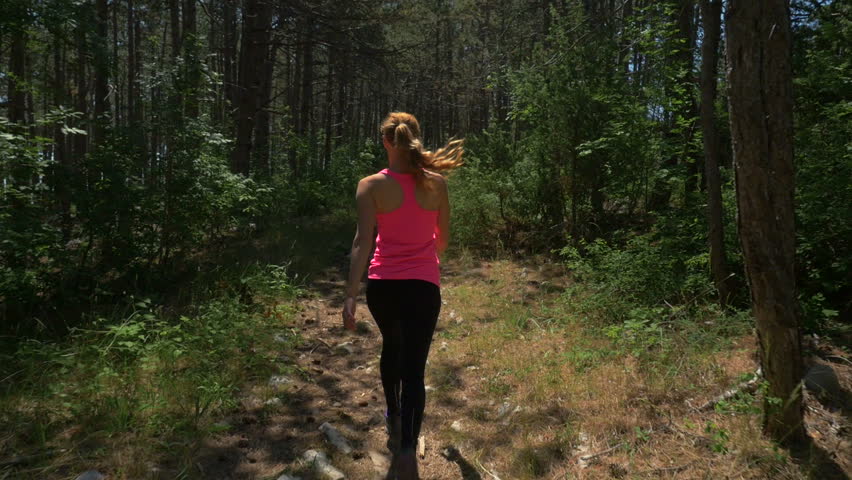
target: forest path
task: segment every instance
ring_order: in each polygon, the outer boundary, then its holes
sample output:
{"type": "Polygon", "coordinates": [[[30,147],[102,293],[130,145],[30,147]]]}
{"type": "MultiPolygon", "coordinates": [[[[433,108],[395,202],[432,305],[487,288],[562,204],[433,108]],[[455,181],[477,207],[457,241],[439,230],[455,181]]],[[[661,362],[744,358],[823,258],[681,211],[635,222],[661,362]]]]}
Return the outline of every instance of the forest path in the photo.
{"type": "MultiPolygon", "coordinates": [[[[238,410],[224,421],[226,432],[212,435],[201,448],[198,464],[205,479],[277,479],[284,474],[303,479],[321,478],[302,460],[305,452],[311,449],[325,452],[332,464],[349,478],[359,480],[381,478],[382,465],[389,460],[383,414],[385,406],[379,375],[381,337],[361,296],[356,314],[358,328],[355,333],[343,329],[340,315],[344,288],[342,273],[332,270],[323,273],[310,285],[308,298],[301,300],[291,328],[304,340],[293,352],[281,352],[287,373],[259,384],[245,392],[238,410]],[[318,428],[326,422],[334,426],[348,441],[354,450],[347,455],[336,449],[318,428]]],[[[421,438],[425,439],[425,457],[420,460],[420,473],[425,480],[493,478],[483,473],[487,467],[473,467],[480,460],[464,457],[470,450],[456,442],[474,422],[482,421],[484,410],[494,410],[493,420],[510,416],[505,407],[487,399],[479,392],[478,366],[472,363],[459,365],[447,355],[465,338],[447,334],[447,324],[458,326],[462,320],[454,308],[452,290],[468,288],[469,278],[480,276],[486,264],[462,273],[444,268],[443,305],[427,368],[427,405],[421,438]]],[[[528,283],[526,269],[512,264],[519,283],[528,283]]],[[[495,421],[495,432],[503,427],[495,421]]],[[[509,290],[519,291],[516,285],[509,290]]]]}
{"type": "MultiPolygon", "coordinates": [[[[642,363],[634,356],[614,351],[610,340],[588,332],[584,319],[574,319],[562,296],[571,278],[559,264],[532,258],[523,261],[455,259],[442,266],[442,307],[426,370],[427,402],[421,436],[427,446],[419,467],[423,480],[674,478],[683,479],[730,478],[804,478],[795,465],[783,462],[763,466],[749,459],[770,449],[759,436],[759,416],[697,410],[689,405],[699,405],[738,382],[744,373],[755,371],[753,335],[716,339],[720,346],[707,353],[682,351],[677,375],[662,379],[652,368],[670,367],[651,358],[642,363]],[[727,449],[743,451],[732,456],[727,449]]],[[[283,342],[278,353],[280,370],[273,378],[257,375],[252,384],[244,389],[239,407],[225,419],[224,431],[207,438],[196,458],[204,479],[322,479],[303,458],[308,450],[324,451],[333,466],[351,480],[377,480],[388,458],[383,414],[385,406],[379,375],[380,335],[361,296],[356,314],[358,327],[354,333],[342,328],[343,269],[338,266],[315,276],[287,325],[302,341],[296,346],[283,342]],[[345,437],[354,450],[342,454],[319,429],[327,422],[345,437]]],[[[827,476],[812,470],[808,478],[847,478],[839,469],[851,470],[850,443],[843,411],[830,411],[808,396],[808,428],[821,448],[837,460],[825,461],[836,473],[827,476]]],[[[834,364],[846,388],[852,387],[852,367],[834,364]]]]}

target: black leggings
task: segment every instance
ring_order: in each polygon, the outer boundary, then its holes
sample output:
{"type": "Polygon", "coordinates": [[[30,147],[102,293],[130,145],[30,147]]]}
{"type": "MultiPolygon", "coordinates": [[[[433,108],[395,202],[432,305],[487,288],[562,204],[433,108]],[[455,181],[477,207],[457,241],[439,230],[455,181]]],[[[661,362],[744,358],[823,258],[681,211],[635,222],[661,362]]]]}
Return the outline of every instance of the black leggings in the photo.
{"type": "Polygon", "coordinates": [[[380,364],[381,376],[389,415],[401,414],[402,424],[401,448],[413,448],[419,435],[425,404],[424,372],[431,341],[441,306],[440,288],[433,283],[421,280],[381,280],[369,279],[366,294],[368,307],[382,334],[383,342],[380,364]]]}

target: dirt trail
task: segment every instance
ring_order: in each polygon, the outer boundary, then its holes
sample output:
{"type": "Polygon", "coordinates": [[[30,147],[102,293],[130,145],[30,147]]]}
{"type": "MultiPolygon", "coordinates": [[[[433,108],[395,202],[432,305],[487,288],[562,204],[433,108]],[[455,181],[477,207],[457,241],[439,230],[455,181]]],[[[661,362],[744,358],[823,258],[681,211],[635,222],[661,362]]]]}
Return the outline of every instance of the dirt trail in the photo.
{"type": "MultiPolygon", "coordinates": [[[[279,387],[259,386],[246,393],[238,411],[226,419],[227,431],[210,437],[201,449],[198,465],[205,479],[276,479],[284,473],[306,479],[320,478],[300,460],[304,452],[310,449],[325,451],[333,465],[354,480],[381,478],[376,464],[388,459],[383,413],[385,408],[378,367],[382,339],[361,297],[357,312],[358,328],[356,332],[348,332],[341,327],[340,310],[342,303],[343,281],[338,273],[328,272],[311,286],[316,297],[303,300],[293,326],[305,342],[288,358],[295,361],[297,370],[283,379],[279,387]],[[345,436],[355,450],[346,456],[328,442],[318,428],[325,422],[330,423],[345,436]]],[[[452,420],[447,417],[447,406],[433,405],[427,392],[427,409],[422,433],[426,445],[425,458],[419,461],[423,479],[482,479],[481,475],[456,447],[439,443],[435,431],[449,427],[452,420]]],[[[432,347],[431,359],[442,342],[436,339],[432,347]]],[[[450,310],[444,302],[441,324],[450,310]]]]}
{"type": "MultiPolygon", "coordinates": [[[[595,351],[595,341],[570,328],[551,330],[546,321],[570,277],[548,263],[482,262],[443,269],[443,304],[426,370],[427,402],[422,433],[427,448],[420,469],[423,480],[485,480],[521,478],[627,478],[628,471],[644,478],[804,478],[793,464],[778,462],[765,468],[750,459],[769,451],[768,443],[760,439],[757,416],[719,414],[690,408],[687,399],[698,405],[734,383],[741,373],[754,371],[754,337],[742,337],[709,357],[718,372],[714,378],[703,368],[681,374],[676,385],[652,383],[656,377],[639,371],[640,365],[629,355],[608,360],[582,354],[595,351]],[[730,447],[743,453],[724,453],[713,449],[714,438],[703,427],[718,424],[732,432],[730,447]],[[582,365],[596,368],[585,375],[582,365]],[[691,383],[702,384],[701,389],[689,388],[691,383]]],[[[281,366],[294,365],[275,388],[268,385],[269,376],[257,376],[255,386],[244,391],[240,407],[225,420],[228,430],[209,437],[196,458],[204,479],[277,479],[285,474],[305,480],[320,479],[301,458],[308,449],[322,450],[348,480],[381,479],[375,464],[388,460],[383,415],[385,407],[379,376],[380,335],[361,297],[357,313],[358,332],[344,331],[340,317],[343,283],[341,272],[330,269],[310,285],[311,296],[302,300],[291,326],[304,341],[298,348],[281,345],[281,366]],[[347,455],[338,451],[318,429],[327,421],[346,437],[355,450],[347,455]]],[[[827,409],[809,395],[807,423],[820,453],[825,449],[827,474],[816,473],[809,478],[848,478],[840,469],[849,469],[848,407],[827,409]]],[[[852,392],[852,367],[834,363],[845,389],[852,392]]]]}

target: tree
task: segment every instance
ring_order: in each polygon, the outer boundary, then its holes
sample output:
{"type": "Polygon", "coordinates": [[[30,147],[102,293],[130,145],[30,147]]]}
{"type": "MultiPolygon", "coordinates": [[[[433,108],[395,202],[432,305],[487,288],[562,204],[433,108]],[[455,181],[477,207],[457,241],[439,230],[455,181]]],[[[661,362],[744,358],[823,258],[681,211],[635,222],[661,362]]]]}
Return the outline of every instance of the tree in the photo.
{"type": "Polygon", "coordinates": [[[704,164],[708,204],[707,211],[708,227],[708,238],[710,250],[710,264],[715,286],[719,295],[720,305],[725,306],[730,298],[729,276],[724,241],[721,178],[719,169],[720,139],[716,126],[715,105],[717,89],[717,55],[721,31],[721,14],[722,0],[700,0],[700,5],[704,34],[701,48],[702,58],[700,81],[701,94],[700,113],[704,150],[704,164]]]}
{"type": "Polygon", "coordinates": [[[735,167],[739,233],[757,328],[763,372],[769,386],[764,403],[764,433],[784,445],[793,445],[805,439],[800,381],[803,369],[794,265],[795,250],[793,197],[794,189],[793,152],[791,41],[789,6],[787,0],[769,0],[758,2],[747,0],[730,0],[726,21],[730,120],[735,167]]]}

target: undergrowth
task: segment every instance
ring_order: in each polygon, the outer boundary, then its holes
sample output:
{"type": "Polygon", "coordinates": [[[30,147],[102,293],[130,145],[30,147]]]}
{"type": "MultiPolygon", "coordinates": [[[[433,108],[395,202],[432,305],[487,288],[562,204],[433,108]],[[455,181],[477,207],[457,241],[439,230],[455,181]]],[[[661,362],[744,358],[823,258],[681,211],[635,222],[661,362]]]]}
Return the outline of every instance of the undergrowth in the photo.
{"type": "MultiPolygon", "coordinates": [[[[211,420],[238,405],[237,391],[244,384],[287,367],[275,364],[278,352],[291,350],[300,338],[284,327],[295,308],[294,300],[302,291],[292,282],[285,267],[272,265],[247,269],[233,279],[222,279],[220,295],[182,315],[170,316],[168,310],[145,299],[128,297],[125,312],[112,318],[95,318],[60,340],[28,340],[4,345],[0,378],[0,429],[8,433],[0,439],[0,450],[15,455],[46,454],[42,462],[25,470],[15,470],[16,466],[7,467],[5,474],[36,478],[68,467],[67,460],[51,461],[51,456],[72,457],[91,468],[100,464],[120,477],[140,478],[150,466],[144,461],[191,462],[191,453],[205,435],[222,427],[211,420]],[[132,444],[130,451],[122,451],[121,444],[132,444]]],[[[177,472],[189,466],[178,465],[177,472]]]]}

